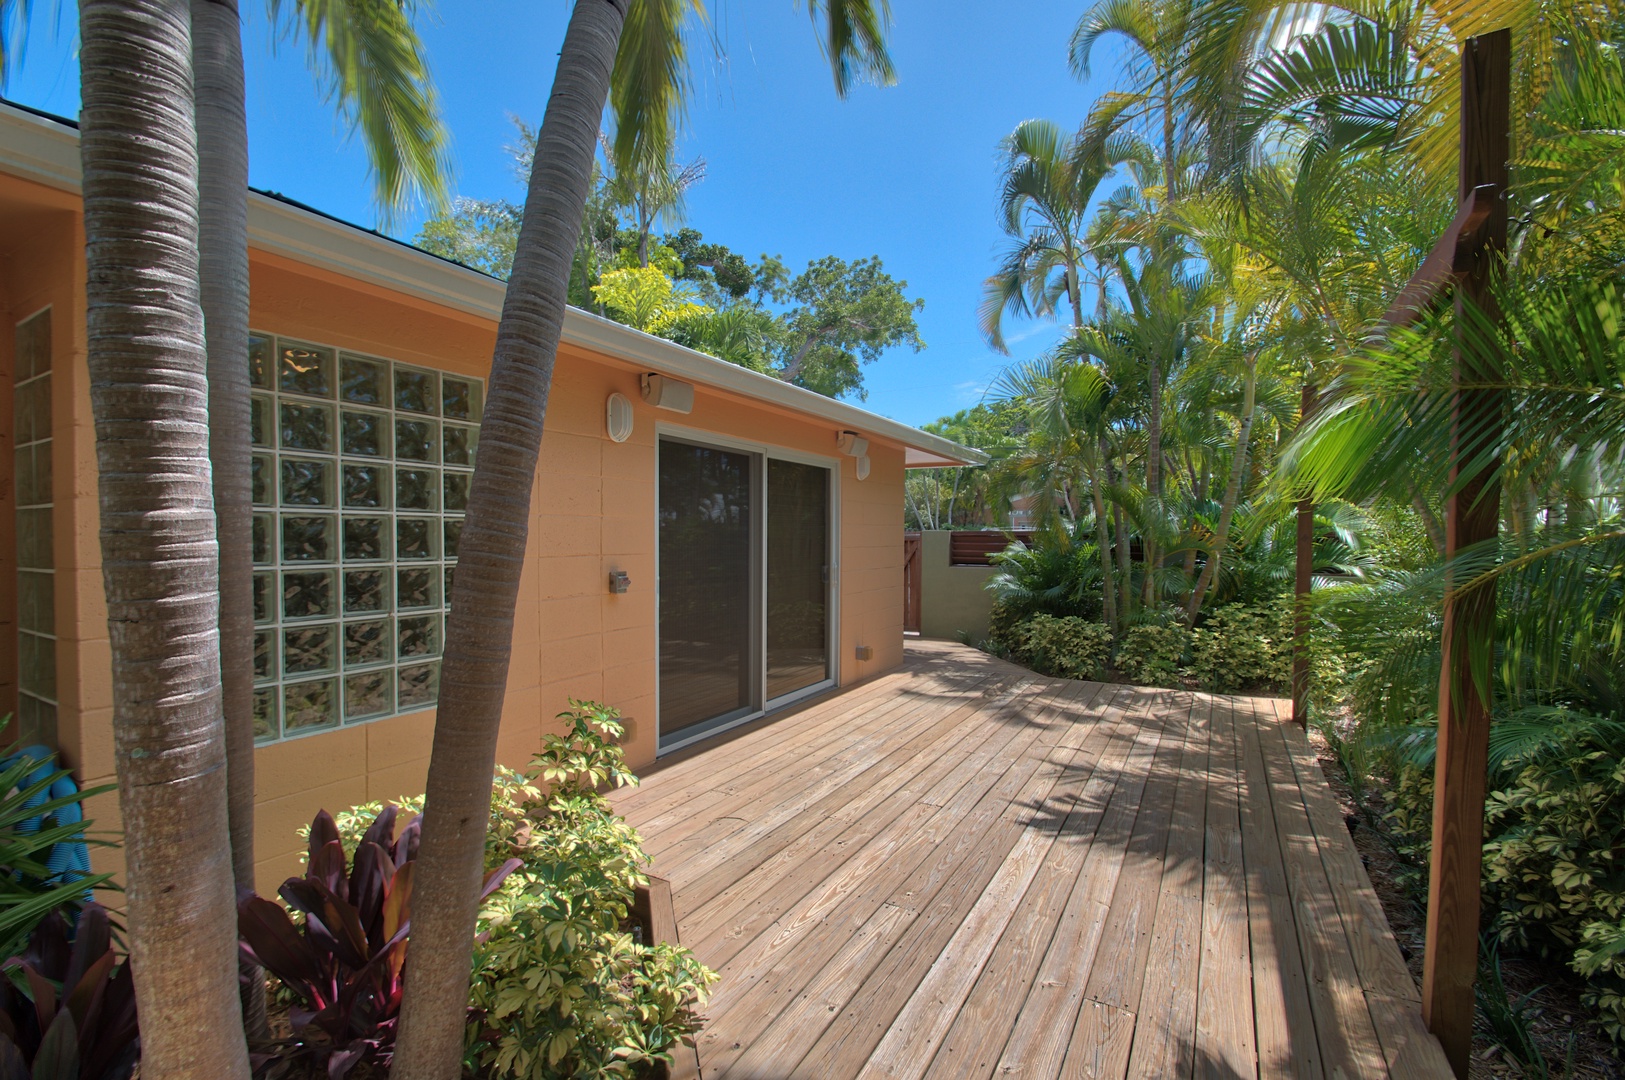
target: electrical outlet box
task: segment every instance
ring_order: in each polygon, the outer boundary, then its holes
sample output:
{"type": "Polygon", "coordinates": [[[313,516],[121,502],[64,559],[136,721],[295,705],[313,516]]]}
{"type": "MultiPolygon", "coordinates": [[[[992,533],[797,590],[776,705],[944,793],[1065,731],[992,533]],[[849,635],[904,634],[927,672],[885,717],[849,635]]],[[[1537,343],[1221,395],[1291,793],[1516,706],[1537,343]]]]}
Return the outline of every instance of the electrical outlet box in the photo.
{"type": "Polygon", "coordinates": [[[628,592],[630,587],[630,578],[628,572],[616,570],[609,572],[608,578],[609,582],[609,591],[613,594],[624,594],[628,592]]]}
{"type": "Polygon", "coordinates": [[[857,660],[862,661],[869,661],[873,659],[873,647],[869,645],[858,645],[855,651],[857,660]]]}

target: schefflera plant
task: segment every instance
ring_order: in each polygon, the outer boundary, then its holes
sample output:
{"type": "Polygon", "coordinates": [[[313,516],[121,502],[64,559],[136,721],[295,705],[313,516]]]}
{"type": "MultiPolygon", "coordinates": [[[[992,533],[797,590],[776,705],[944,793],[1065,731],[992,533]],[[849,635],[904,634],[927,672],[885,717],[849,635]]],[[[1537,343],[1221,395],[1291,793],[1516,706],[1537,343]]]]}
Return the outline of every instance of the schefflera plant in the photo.
{"type": "MultiPolygon", "coordinates": [[[[419,835],[419,819],[415,819],[396,836],[397,807],[385,805],[376,815],[348,858],[336,821],[324,810],[310,824],[306,873],[287,879],[277,893],[300,918],[297,924],[284,907],[253,894],[244,894],[237,909],[244,957],[272,973],[298,1001],[289,1014],[292,1035],[261,1048],[255,1054],[256,1075],[274,1080],[307,1061],[325,1069],[332,1080],[341,1080],[362,1060],[387,1067],[392,1057],[410,934],[413,873],[419,835]]],[[[511,858],[488,874],[483,896],[489,896],[520,863],[511,858]]]]}
{"type": "Polygon", "coordinates": [[[483,908],[474,958],[468,1064],[484,1077],[530,1080],[558,1077],[637,1075],[657,1062],[671,1063],[677,1045],[692,1038],[703,1022],[697,1011],[715,977],[690,951],[671,944],[639,942],[627,924],[637,887],[649,883],[641,868],[647,861],[636,831],[616,814],[602,790],[636,783],[618,742],[625,731],[614,708],[572,699],[561,732],[547,736],[527,773],[500,770],[494,788],[487,863],[514,854],[523,864],[483,908]]]}

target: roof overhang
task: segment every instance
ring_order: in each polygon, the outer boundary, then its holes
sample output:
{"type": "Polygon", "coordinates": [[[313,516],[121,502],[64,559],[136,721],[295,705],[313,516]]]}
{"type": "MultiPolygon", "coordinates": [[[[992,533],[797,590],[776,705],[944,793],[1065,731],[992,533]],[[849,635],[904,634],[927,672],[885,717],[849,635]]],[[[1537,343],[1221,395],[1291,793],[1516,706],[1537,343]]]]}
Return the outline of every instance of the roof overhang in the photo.
{"type": "MultiPolygon", "coordinates": [[[[277,196],[250,191],[248,222],[250,247],[493,321],[499,320],[506,289],[504,282],[403,243],[277,196]]],[[[575,308],[567,308],[562,339],[572,345],[632,363],[647,370],[826,421],[840,428],[903,447],[909,469],[983,464],[984,454],[899,422],[667,341],[575,308]]],[[[61,190],[80,193],[80,163],[77,129],[70,123],[0,101],[0,170],[61,190]]]]}

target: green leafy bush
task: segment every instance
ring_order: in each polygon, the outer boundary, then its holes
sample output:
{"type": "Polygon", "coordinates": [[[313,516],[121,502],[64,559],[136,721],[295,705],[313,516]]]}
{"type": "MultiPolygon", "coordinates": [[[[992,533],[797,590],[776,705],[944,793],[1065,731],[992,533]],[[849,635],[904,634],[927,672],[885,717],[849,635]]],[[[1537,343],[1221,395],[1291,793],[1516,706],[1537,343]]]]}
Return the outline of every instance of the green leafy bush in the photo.
{"type": "Polygon", "coordinates": [[[1126,630],[1119,640],[1115,666],[1131,679],[1141,684],[1176,687],[1190,647],[1190,632],[1179,623],[1137,625],[1126,630]]]}
{"type": "Polygon", "coordinates": [[[1625,1039],[1625,864],[1625,763],[1599,746],[1577,743],[1524,765],[1510,784],[1487,797],[1484,873],[1487,900],[1492,900],[1496,929],[1503,941],[1564,957],[1590,984],[1588,997],[1613,1039],[1625,1039]]]}
{"type": "MultiPolygon", "coordinates": [[[[1501,943],[1562,959],[1589,982],[1585,1002],[1597,1010],[1599,1020],[1615,1041],[1625,1041],[1625,859],[1625,763],[1581,730],[1537,755],[1492,771],[1486,805],[1483,875],[1484,911],[1501,943]]],[[[1418,892],[1424,887],[1430,849],[1433,791],[1432,770],[1402,765],[1388,794],[1387,820],[1397,836],[1399,853],[1412,868],[1404,883],[1418,892]]]]}
{"type": "Polygon", "coordinates": [[[990,612],[987,639],[987,646],[990,651],[1002,657],[1011,658],[1017,646],[1015,632],[1027,617],[1028,613],[1023,611],[1019,606],[1006,601],[995,599],[990,612]]]}
{"type": "Polygon", "coordinates": [[[1041,673],[1060,677],[1086,679],[1098,677],[1110,659],[1112,639],[1109,629],[1103,624],[1079,617],[1039,614],[1015,626],[1008,634],[1013,658],[1041,673]]]}
{"type": "Polygon", "coordinates": [[[1190,634],[1191,672],[1206,690],[1222,693],[1255,688],[1282,689],[1290,685],[1292,660],[1292,599],[1286,597],[1255,605],[1229,604],[1215,610],[1190,634]]]}
{"type": "MultiPolygon", "coordinates": [[[[696,1011],[716,977],[687,950],[665,944],[640,942],[628,922],[636,888],[649,880],[640,868],[647,861],[635,831],[616,813],[598,788],[636,783],[617,741],[624,731],[613,708],[572,700],[565,733],[546,737],[528,772],[499,769],[494,780],[485,854],[488,871],[515,857],[522,863],[481,908],[473,965],[466,1064],[484,1077],[520,1080],[641,1075],[659,1062],[670,1062],[675,1048],[698,1031],[701,1020],[696,1011]]],[[[342,838],[351,849],[380,807],[372,803],[336,816],[342,838]]],[[[403,810],[421,811],[422,798],[400,800],[403,810]]]]}

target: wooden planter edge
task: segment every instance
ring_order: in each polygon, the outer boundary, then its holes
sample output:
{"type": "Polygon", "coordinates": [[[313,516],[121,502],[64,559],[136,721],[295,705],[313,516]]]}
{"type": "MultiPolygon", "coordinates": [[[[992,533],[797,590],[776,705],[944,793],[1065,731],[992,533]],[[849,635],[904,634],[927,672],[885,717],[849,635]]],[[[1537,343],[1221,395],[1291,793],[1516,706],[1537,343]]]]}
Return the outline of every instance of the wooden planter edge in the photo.
{"type": "MultiPolygon", "coordinates": [[[[650,873],[648,886],[637,886],[633,909],[643,920],[650,943],[662,942],[674,945],[680,944],[671,883],[666,879],[650,873]]],[[[697,1047],[681,1044],[674,1051],[672,1064],[667,1071],[668,1080],[701,1080],[697,1047]]]]}

